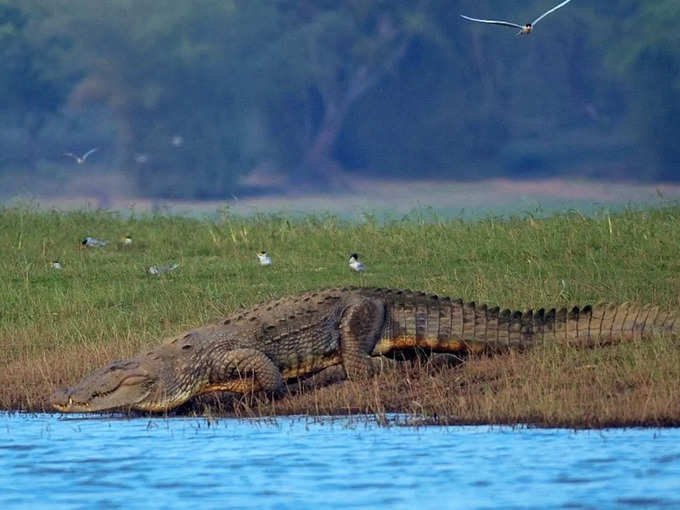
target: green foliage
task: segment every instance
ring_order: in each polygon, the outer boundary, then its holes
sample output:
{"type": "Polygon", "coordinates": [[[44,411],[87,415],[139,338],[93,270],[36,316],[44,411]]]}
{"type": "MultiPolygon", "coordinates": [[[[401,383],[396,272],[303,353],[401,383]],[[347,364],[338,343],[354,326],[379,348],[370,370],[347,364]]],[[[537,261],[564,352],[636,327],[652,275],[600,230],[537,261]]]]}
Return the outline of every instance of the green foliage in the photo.
{"type": "Polygon", "coordinates": [[[657,2],[640,3],[636,10],[636,22],[635,30],[639,36],[629,39],[626,43],[627,51],[616,55],[618,68],[625,77],[629,95],[637,100],[629,102],[629,117],[631,125],[637,127],[638,135],[642,141],[642,150],[644,157],[661,169],[657,175],[663,179],[677,179],[677,169],[680,164],[680,147],[677,143],[677,134],[680,128],[680,34],[677,27],[680,22],[680,12],[677,7],[677,2],[670,0],[661,0],[657,2]]]}
{"type": "Polygon", "coordinates": [[[452,3],[441,0],[351,2],[205,0],[164,4],[148,1],[27,0],[20,3],[0,0],[0,96],[6,106],[0,109],[0,173],[13,176],[18,169],[33,176],[72,164],[60,154],[102,146],[93,173],[123,172],[132,177],[140,194],[165,197],[224,197],[236,190],[240,176],[260,166],[290,175],[292,181],[313,180],[321,187],[328,185],[335,167],[394,177],[430,175],[465,178],[499,174],[530,175],[585,171],[590,175],[677,179],[680,90],[679,17],[676,0],[573,3],[543,21],[531,38],[515,38],[509,30],[463,22],[459,13],[527,20],[545,8],[544,0],[527,1],[518,12],[506,3],[488,0],[452,3]]]}

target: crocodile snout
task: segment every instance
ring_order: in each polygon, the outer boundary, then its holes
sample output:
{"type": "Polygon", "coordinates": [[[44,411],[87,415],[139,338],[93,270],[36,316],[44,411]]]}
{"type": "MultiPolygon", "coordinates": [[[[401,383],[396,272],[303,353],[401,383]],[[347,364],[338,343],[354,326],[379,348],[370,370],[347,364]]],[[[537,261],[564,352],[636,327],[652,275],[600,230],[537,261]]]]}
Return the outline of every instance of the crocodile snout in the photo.
{"type": "Polygon", "coordinates": [[[50,399],[51,406],[56,409],[62,411],[66,409],[71,405],[73,401],[70,395],[70,388],[66,387],[60,387],[53,393],[50,399]]]}

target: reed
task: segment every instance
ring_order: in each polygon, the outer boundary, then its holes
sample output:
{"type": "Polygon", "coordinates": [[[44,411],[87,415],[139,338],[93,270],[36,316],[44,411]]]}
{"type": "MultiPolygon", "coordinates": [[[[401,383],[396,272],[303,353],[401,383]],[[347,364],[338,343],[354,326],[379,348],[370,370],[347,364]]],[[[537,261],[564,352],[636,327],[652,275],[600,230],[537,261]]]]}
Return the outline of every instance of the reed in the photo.
{"type": "MultiPolygon", "coordinates": [[[[611,216],[605,211],[588,218],[573,210],[541,220],[529,214],[508,219],[490,217],[476,222],[441,219],[426,213],[381,223],[368,215],[363,222],[348,223],[324,214],[294,219],[272,215],[241,219],[223,212],[210,219],[144,215],[124,216],[104,211],[44,212],[24,207],[2,210],[0,217],[0,296],[0,409],[47,410],[47,398],[56,386],[70,384],[111,359],[131,356],[143,347],[256,302],[308,289],[349,284],[409,288],[518,309],[593,303],[599,301],[653,303],[667,309],[677,309],[680,272],[677,248],[680,244],[680,206],[648,210],[628,210],[611,216]],[[82,249],[79,242],[85,234],[112,241],[103,249],[82,249]],[[178,270],[154,277],[145,272],[145,266],[178,262],[178,270]],[[368,270],[358,275],[347,268],[347,256],[358,251],[368,270]],[[255,252],[266,249],[274,259],[272,267],[259,267],[255,252]],[[55,271],[48,263],[58,258],[65,269],[55,271]],[[116,242],[131,233],[133,245],[116,242]]],[[[417,420],[436,423],[526,423],[580,427],[680,424],[680,350],[669,338],[603,348],[578,350],[549,346],[526,353],[469,359],[454,367],[412,362],[367,381],[353,381],[292,395],[275,401],[249,396],[204,411],[231,415],[328,414],[404,412],[417,420]]]]}

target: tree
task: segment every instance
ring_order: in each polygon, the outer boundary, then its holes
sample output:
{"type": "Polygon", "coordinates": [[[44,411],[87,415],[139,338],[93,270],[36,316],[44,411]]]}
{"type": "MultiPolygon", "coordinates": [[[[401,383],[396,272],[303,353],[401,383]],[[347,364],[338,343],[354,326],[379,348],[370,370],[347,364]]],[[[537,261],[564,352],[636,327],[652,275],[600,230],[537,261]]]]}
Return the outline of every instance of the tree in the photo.
{"type": "MultiPolygon", "coordinates": [[[[3,70],[0,74],[0,123],[3,127],[0,136],[0,164],[11,166],[30,166],[36,159],[38,133],[42,128],[50,114],[57,110],[68,90],[68,76],[62,81],[54,79],[55,63],[45,45],[37,44],[32,39],[32,20],[40,17],[44,13],[38,6],[32,14],[9,0],[0,0],[0,60],[3,70]]],[[[62,41],[52,41],[53,52],[63,48],[62,41]]]]}
{"type": "Polygon", "coordinates": [[[62,57],[61,66],[81,76],[69,94],[69,108],[83,110],[104,105],[111,113],[117,124],[113,150],[117,166],[133,174],[141,188],[157,196],[187,196],[201,197],[222,196],[229,193],[240,170],[225,167],[238,145],[238,129],[229,129],[235,102],[231,89],[239,60],[230,30],[234,29],[244,39],[245,28],[234,23],[240,11],[232,3],[221,0],[206,0],[196,3],[174,2],[160,9],[156,2],[123,0],[95,4],[86,0],[56,0],[49,4],[48,11],[37,31],[45,38],[68,38],[73,41],[73,49],[62,57]],[[189,171],[193,179],[185,180],[189,171]]]}
{"type": "Polygon", "coordinates": [[[342,186],[341,166],[334,153],[339,135],[351,109],[358,101],[395,71],[415,37],[423,36],[431,27],[427,18],[426,2],[364,2],[355,0],[340,4],[328,2],[279,2],[280,11],[285,27],[278,39],[271,43],[258,62],[283,79],[278,83],[285,89],[267,105],[272,125],[294,127],[287,130],[288,135],[279,140],[292,152],[296,177],[314,187],[342,186]],[[278,101],[297,104],[297,108],[286,110],[278,101]]]}
{"type": "Polygon", "coordinates": [[[631,129],[641,144],[644,156],[643,169],[653,179],[674,180],[680,178],[680,146],[677,141],[680,130],[680,49],[680,33],[677,29],[680,19],[680,11],[675,0],[658,0],[654,2],[638,2],[631,8],[634,14],[636,37],[626,39],[625,51],[612,52],[611,60],[623,78],[628,96],[628,116],[631,129]]]}

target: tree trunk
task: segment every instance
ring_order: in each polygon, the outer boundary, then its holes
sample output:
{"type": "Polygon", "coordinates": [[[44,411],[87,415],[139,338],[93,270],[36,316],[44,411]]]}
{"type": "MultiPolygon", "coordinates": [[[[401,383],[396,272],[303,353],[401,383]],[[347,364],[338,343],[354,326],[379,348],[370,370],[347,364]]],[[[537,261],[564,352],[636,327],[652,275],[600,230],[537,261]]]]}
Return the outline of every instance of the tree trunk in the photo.
{"type": "Polygon", "coordinates": [[[336,141],[345,118],[349,104],[343,104],[339,107],[332,100],[327,102],[323,117],[314,139],[304,156],[301,166],[296,173],[296,187],[305,190],[316,191],[329,189],[337,191],[347,187],[347,182],[343,175],[343,169],[339,162],[333,158],[332,153],[336,141]]]}
{"type": "Polygon", "coordinates": [[[296,173],[297,181],[295,188],[305,190],[337,190],[347,189],[350,185],[349,179],[344,175],[342,165],[334,159],[332,153],[348,112],[352,104],[375,85],[403,56],[409,42],[408,38],[395,47],[393,52],[382,64],[370,70],[365,66],[357,67],[345,87],[335,86],[323,87],[320,91],[324,101],[324,115],[313,141],[303,158],[302,162],[296,173]]]}

